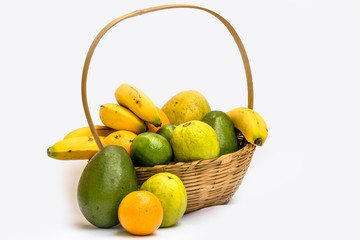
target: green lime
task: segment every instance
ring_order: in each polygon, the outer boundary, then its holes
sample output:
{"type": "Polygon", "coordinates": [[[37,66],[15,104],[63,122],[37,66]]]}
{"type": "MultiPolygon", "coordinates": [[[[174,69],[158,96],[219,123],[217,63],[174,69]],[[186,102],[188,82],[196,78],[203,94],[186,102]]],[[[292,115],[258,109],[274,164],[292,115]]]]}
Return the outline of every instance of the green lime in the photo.
{"type": "Polygon", "coordinates": [[[174,124],[168,124],[166,125],[165,125],[159,129],[156,133],[162,135],[164,137],[170,142],[170,138],[173,132],[176,127],[174,124]]]}
{"type": "Polygon", "coordinates": [[[146,132],[140,134],[134,139],[130,149],[130,154],[134,161],[135,165],[140,166],[147,167],[151,167],[155,165],[166,165],[171,161],[173,153],[169,142],[162,136],[158,134],[150,132],[146,132]]]}

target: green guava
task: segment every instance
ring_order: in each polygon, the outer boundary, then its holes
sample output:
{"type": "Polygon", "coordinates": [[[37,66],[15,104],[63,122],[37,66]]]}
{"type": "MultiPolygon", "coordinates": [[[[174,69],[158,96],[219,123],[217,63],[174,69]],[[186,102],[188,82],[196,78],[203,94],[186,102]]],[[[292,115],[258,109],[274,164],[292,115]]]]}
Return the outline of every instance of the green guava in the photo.
{"type": "Polygon", "coordinates": [[[220,154],[220,144],[217,135],[215,131],[211,126],[204,122],[196,120],[193,120],[179,125],[175,128],[171,136],[170,143],[173,150],[174,157],[175,161],[180,162],[189,162],[198,160],[203,159],[209,159],[218,157],[220,154]]]}
{"type": "Polygon", "coordinates": [[[163,209],[163,220],[160,227],[169,227],[174,225],[181,219],[185,212],[187,207],[187,195],[185,187],[181,180],[175,175],[167,172],[161,172],[163,173],[158,173],[152,176],[143,183],[140,189],[151,192],[159,199],[162,205],[163,209]]]}

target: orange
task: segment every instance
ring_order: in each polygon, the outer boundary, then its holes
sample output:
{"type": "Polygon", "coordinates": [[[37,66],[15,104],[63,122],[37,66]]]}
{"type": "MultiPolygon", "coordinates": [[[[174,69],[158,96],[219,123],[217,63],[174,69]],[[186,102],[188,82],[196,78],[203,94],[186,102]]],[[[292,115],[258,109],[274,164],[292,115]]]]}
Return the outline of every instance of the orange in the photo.
{"type": "Polygon", "coordinates": [[[130,147],[134,138],[137,136],[135,133],[125,130],[122,130],[111,133],[102,141],[103,146],[112,145],[116,145],[124,147],[126,151],[130,154],[130,147]]]}
{"type": "Polygon", "coordinates": [[[118,215],[120,223],[126,231],[132,234],[137,235],[148,235],[152,233],[157,230],[160,226],[162,222],[163,218],[163,208],[159,199],[152,193],[148,191],[133,191],[124,197],[119,206],[118,211],[118,215]]]}
{"type": "Polygon", "coordinates": [[[161,109],[157,107],[158,112],[160,116],[161,122],[162,120],[162,124],[158,127],[156,127],[152,124],[148,122],[145,122],[145,124],[146,124],[148,128],[147,132],[151,132],[156,133],[161,127],[165,125],[170,124],[170,122],[167,116],[161,109]]]}

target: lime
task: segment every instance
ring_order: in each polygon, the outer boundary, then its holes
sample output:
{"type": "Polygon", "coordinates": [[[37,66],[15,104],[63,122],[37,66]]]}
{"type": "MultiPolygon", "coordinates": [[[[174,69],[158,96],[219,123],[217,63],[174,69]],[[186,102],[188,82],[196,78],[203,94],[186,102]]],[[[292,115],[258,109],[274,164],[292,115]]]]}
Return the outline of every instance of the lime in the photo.
{"type": "Polygon", "coordinates": [[[169,124],[165,125],[159,129],[156,133],[162,135],[164,137],[170,142],[170,138],[176,126],[172,124],[169,124]]]}
{"type": "Polygon", "coordinates": [[[135,165],[140,166],[147,167],[151,167],[155,165],[163,165],[167,164],[171,161],[173,153],[169,142],[162,136],[158,134],[149,132],[145,132],[140,134],[134,139],[130,149],[130,154],[134,161],[135,165]]]}
{"type": "Polygon", "coordinates": [[[179,125],[176,127],[171,136],[170,143],[173,149],[174,153],[175,161],[182,162],[189,162],[198,160],[203,159],[209,159],[218,157],[220,153],[220,144],[217,135],[215,131],[211,126],[206,123],[197,120],[193,120],[179,125]]]}

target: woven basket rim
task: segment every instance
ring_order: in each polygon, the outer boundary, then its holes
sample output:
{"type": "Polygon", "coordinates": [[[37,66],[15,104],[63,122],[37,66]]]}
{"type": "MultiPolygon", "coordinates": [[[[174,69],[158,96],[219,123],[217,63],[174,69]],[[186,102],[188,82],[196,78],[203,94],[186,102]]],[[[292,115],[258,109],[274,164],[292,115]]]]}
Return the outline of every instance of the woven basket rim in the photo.
{"type": "Polygon", "coordinates": [[[208,164],[216,162],[220,162],[225,158],[230,155],[234,154],[238,154],[241,152],[245,152],[250,150],[256,147],[255,145],[249,143],[244,147],[232,153],[225,154],[220,156],[216,158],[207,159],[203,159],[190,162],[178,162],[174,164],[160,165],[156,165],[152,167],[147,167],[135,166],[135,170],[138,171],[150,171],[162,169],[175,169],[183,167],[189,167],[192,165],[196,166],[200,163],[205,165],[208,164]]]}

